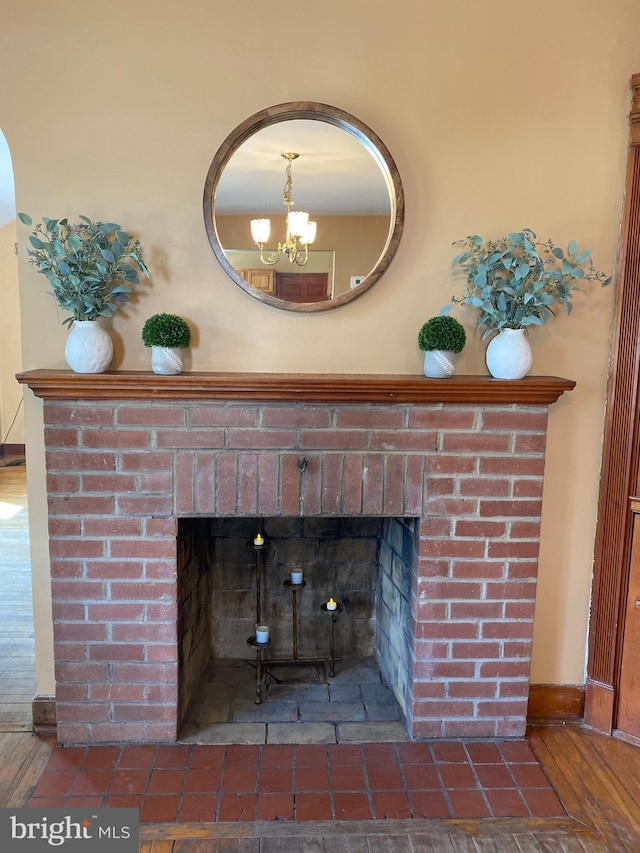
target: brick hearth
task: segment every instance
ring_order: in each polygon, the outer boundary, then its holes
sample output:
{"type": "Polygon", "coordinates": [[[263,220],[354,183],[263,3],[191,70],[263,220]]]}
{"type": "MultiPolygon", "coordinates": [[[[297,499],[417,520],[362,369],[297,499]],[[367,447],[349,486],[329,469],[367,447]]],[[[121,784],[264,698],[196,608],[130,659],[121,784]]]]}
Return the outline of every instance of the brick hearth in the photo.
{"type": "Polygon", "coordinates": [[[33,371],[18,378],[44,399],[45,433],[54,629],[58,740],[63,743],[175,742],[178,728],[177,527],[179,517],[367,516],[417,519],[410,601],[409,676],[404,703],[408,732],[412,738],[490,737],[521,736],[525,726],[536,579],[548,404],[574,383],[544,377],[509,383],[478,377],[430,381],[419,377],[288,377],[200,374],[166,377],[129,373],[77,376],[64,371],[33,371]]]}

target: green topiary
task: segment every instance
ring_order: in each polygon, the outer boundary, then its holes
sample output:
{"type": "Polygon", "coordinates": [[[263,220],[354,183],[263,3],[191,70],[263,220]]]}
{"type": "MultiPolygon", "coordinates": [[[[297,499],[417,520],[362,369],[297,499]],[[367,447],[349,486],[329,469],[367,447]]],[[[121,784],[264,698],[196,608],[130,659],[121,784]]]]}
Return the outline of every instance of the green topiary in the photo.
{"type": "Polygon", "coordinates": [[[145,323],[142,330],[142,339],[146,347],[157,346],[171,348],[184,348],[189,346],[191,339],[191,332],[187,322],[177,315],[161,313],[152,316],[145,323]]]}
{"type": "Polygon", "coordinates": [[[436,316],[425,322],[419,332],[418,341],[420,349],[424,351],[431,351],[435,350],[450,351],[457,353],[461,352],[466,342],[466,334],[464,328],[455,318],[444,315],[436,316]]]}

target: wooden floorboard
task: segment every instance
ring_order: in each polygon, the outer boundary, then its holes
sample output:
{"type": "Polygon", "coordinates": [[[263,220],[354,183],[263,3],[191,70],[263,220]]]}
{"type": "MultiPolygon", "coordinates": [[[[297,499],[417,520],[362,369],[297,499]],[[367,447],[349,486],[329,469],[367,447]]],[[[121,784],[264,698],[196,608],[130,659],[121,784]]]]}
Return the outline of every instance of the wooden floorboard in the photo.
{"type": "Polygon", "coordinates": [[[606,839],[612,851],[640,850],[640,798],[638,794],[640,779],[640,752],[637,748],[579,727],[550,726],[546,727],[530,727],[529,742],[570,815],[580,821],[592,826],[606,839]]]}

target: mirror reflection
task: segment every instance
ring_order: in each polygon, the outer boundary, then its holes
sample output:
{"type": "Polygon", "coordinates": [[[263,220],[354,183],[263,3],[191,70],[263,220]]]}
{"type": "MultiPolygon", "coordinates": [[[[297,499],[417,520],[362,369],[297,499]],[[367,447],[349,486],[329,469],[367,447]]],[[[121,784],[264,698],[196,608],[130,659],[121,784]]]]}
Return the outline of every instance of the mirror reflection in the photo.
{"type": "Polygon", "coordinates": [[[402,228],[403,201],[401,183],[394,163],[381,141],[358,120],[333,107],[306,103],[273,107],[254,116],[234,131],[216,154],[207,179],[204,204],[207,233],[216,256],[231,278],[250,294],[277,307],[302,311],[322,310],[346,303],[368,289],[381,275],[395,252],[402,228]]]}

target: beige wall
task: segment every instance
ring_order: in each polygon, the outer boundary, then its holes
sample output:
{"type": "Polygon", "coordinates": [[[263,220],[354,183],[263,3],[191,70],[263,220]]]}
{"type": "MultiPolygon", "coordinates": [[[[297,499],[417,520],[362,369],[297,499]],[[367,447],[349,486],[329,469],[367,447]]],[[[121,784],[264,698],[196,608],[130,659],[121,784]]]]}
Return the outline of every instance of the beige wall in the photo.
{"type": "Polygon", "coordinates": [[[15,374],[20,371],[22,366],[18,265],[15,253],[15,245],[17,240],[15,219],[0,228],[0,292],[2,296],[2,309],[0,313],[0,440],[5,440],[10,444],[24,444],[24,412],[19,406],[23,396],[23,389],[15,380],[15,374]]]}
{"type": "MultiPolygon", "coordinates": [[[[72,0],[54,8],[43,0],[4,0],[1,34],[0,123],[13,154],[18,208],[37,216],[86,215],[118,221],[141,237],[154,282],[113,325],[119,367],[146,368],[149,357],[138,337],[145,318],[158,310],[181,313],[197,328],[191,367],[196,370],[421,373],[416,337],[420,325],[450,298],[452,241],[472,232],[491,237],[526,226],[563,243],[574,237],[593,250],[598,266],[613,269],[625,172],[630,74],[640,70],[640,4],[633,0],[540,0],[536,7],[499,0],[396,0],[326,0],[308,13],[296,9],[294,30],[281,27],[291,14],[291,4],[274,0],[263,9],[257,2],[229,4],[207,0],[112,0],[108,7],[72,0]],[[335,105],[358,116],[384,140],[399,167],[406,194],[406,226],[397,255],[378,285],[341,309],[309,315],[278,311],[251,298],[225,278],[208,245],[202,219],[202,189],[214,151],[240,121],[271,104],[307,98],[335,105]]],[[[534,372],[574,378],[579,385],[551,410],[533,675],[536,682],[581,683],[584,677],[585,645],[613,289],[582,298],[573,316],[533,332],[534,372]]],[[[29,394],[27,437],[40,692],[53,690],[40,404],[29,394]]],[[[63,366],[64,333],[52,301],[22,257],[20,267],[24,368],[63,366]]],[[[483,346],[472,333],[458,371],[484,374],[483,346]]],[[[474,317],[458,312],[470,329],[474,317]]]]}

